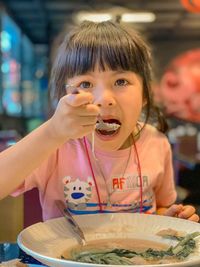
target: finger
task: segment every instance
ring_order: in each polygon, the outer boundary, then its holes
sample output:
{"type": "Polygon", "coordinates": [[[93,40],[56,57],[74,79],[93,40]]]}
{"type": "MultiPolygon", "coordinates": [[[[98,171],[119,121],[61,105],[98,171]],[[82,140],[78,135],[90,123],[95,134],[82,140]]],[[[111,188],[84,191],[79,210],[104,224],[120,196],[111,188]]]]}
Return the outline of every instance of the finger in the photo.
{"type": "Polygon", "coordinates": [[[90,125],[88,126],[93,125],[95,128],[96,122],[96,116],[86,116],[82,117],[79,117],[78,120],[79,125],[84,126],[90,125]]]}
{"type": "Polygon", "coordinates": [[[194,214],[195,213],[195,209],[194,207],[190,205],[186,205],[185,207],[184,205],[182,210],[178,215],[179,218],[188,218],[194,214]]]}
{"type": "Polygon", "coordinates": [[[169,216],[173,216],[171,217],[177,216],[177,214],[181,212],[183,208],[183,205],[179,204],[180,205],[175,204],[173,205],[167,209],[164,215],[169,216]]]}
{"type": "Polygon", "coordinates": [[[79,94],[69,94],[65,96],[64,97],[65,100],[67,104],[72,105],[70,106],[76,107],[86,104],[91,103],[93,101],[93,97],[91,93],[87,92],[83,92],[79,94]]]}
{"type": "Polygon", "coordinates": [[[194,214],[188,218],[188,220],[196,222],[199,222],[199,216],[196,214],[194,214]]]}
{"type": "Polygon", "coordinates": [[[100,112],[99,107],[97,105],[93,104],[88,104],[84,106],[76,107],[74,110],[74,114],[81,116],[96,116],[96,121],[97,119],[97,117],[100,112]]]}

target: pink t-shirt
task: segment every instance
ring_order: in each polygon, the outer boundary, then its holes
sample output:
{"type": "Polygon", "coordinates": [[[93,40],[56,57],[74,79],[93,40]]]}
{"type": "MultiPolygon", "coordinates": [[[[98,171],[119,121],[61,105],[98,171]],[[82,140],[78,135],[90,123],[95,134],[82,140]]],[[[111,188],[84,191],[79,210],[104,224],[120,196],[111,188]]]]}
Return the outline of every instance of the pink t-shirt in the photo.
{"type": "Polygon", "coordinates": [[[55,204],[55,200],[59,199],[65,202],[73,214],[82,214],[99,213],[101,206],[102,212],[140,212],[142,207],[143,213],[156,213],[156,207],[162,207],[171,205],[176,200],[176,194],[173,175],[171,147],[165,135],[157,131],[154,127],[147,125],[142,132],[140,137],[136,143],[136,147],[139,157],[139,163],[137,159],[134,146],[126,149],[110,152],[106,152],[99,149],[95,149],[95,155],[98,161],[94,158],[90,142],[86,141],[89,154],[89,159],[88,158],[85,146],[83,139],[73,140],[66,143],[47,159],[33,174],[26,178],[25,183],[15,191],[13,195],[18,195],[35,187],[39,189],[41,205],[43,210],[43,219],[45,220],[61,216],[55,204]],[[142,177],[142,188],[141,185],[140,173],[142,177]],[[91,165],[88,163],[90,159],[91,165]]]}

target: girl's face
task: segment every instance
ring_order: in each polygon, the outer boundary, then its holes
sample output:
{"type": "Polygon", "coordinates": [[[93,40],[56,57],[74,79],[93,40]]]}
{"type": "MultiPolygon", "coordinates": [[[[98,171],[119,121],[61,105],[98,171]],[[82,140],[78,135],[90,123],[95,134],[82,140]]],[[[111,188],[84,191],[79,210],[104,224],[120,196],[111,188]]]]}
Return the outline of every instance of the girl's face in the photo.
{"type": "MultiPolygon", "coordinates": [[[[137,121],[141,112],[143,104],[143,85],[142,78],[134,72],[121,70],[119,71],[114,71],[107,69],[104,71],[100,71],[97,66],[94,71],[78,76],[76,76],[68,80],[68,84],[72,84],[80,90],[90,91],[93,96],[93,103],[99,106],[100,110],[100,116],[106,124],[107,126],[103,127],[100,126],[99,130],[95,129],[95,146],[106,151],[111,151],[125,148],[130,146],[129,136],[135,130],[137,121]],[[114,130],[107,130],[108,125],[113,125],[114,130]]],[[[87,137],[91,141],[92,136],[91,134],[87,137]]]]}

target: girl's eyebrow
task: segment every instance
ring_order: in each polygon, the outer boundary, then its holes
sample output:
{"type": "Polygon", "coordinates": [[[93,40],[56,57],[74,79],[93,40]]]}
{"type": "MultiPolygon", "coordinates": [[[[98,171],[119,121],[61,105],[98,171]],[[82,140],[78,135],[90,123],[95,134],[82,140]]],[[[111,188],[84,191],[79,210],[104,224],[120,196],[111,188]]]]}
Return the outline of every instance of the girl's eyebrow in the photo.
{"type": "Polygon", "coordinates": [[[113,75],[120,74],[128,74],[130,72],[128,71],[120,70],[122,71],[114,71],[113,75]]]}
{"type": "MultiPolygon", "coordinates": [[[[110,70],[111,74],[111,75],[115,76],[113,75],[120,74],[129,74],[130,72],[131,71],[119,70],[114,71],[110,70]]],[[[80,76],[84,76],[91,75],[92,76],[95,72],[89,72],[80,76]]]]}
{"type": "MultiPolygon", "coordinates": [[[[122,70],[112,71],[111,69],[111,76],[113,76],[123,74],[130,74],[130,71],[126,71],[122,70]]],[[[93,77],[95,74],[95,72],[91,71],[90,72],[86,72],[88,73],[78,75],[78,77],[83,78],[88,77],[86,76],[90,76],[93,77]]]]}
{"type": "Polygon", "coordinates": [[[78,77],[82,77],[89,76],[93,76],[92,73],[94,72],[88,72],[84,74],[80,74],[76,76],[78,77]]]}
{"type": "Polygon", "coordinates": [[[133,75],[134,72],[121,70],[122,71],[114,71],[114,73],[110,75],[113,75],[111,76],[122,75],[133,75]]]}

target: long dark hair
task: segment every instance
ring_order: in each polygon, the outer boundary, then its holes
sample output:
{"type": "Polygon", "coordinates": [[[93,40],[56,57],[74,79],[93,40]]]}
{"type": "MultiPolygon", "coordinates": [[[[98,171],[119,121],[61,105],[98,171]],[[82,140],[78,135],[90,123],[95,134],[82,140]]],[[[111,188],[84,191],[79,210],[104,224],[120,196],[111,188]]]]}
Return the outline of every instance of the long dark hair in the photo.
{"type": "Polygon", "coordinates": [[[153,103],[152,92],[151,88],[152,82],[152,63],[150,49],[146,42],[132,29],[126,28],[122,25],[109,21],[97,23],[85,21],[78,26],[77,26],[66,35],[58,50],[52,69],[50,82],[51,92],[53,92],[53,97],[58,100],[59,99],[66,94],[64,86],[69,78],[86,73],[95,69],[95,66],[98,64],[100,70],[104,71],[107,67],[114,71],[117,70],[133,71],[142,77],[143,81],[143,97],[146,102],[143,112],[144,121],[144,125],[150,120],[158,123],[156,125],[159,130],[164,132],[166,129],[166,125],[159,111],[153,103]]]}

